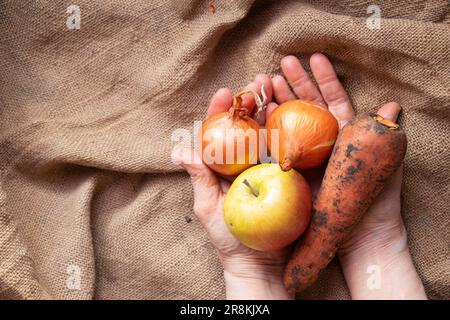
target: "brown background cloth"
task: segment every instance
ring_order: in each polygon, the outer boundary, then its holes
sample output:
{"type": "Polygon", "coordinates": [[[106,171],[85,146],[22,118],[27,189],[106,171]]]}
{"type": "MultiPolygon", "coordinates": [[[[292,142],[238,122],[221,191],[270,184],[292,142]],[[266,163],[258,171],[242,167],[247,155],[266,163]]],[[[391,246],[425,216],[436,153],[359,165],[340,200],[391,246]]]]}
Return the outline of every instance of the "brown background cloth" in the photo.
{"type": "MultiPolygon", "coordinates": [[[[0,4],[0,161],[1,165],[0,218],[0,298],[161,299],[212,299],[225,298],[221,265],[202,228],[192,214],[193,198],[189,177],[170,161],[171,133],[180,127],[192,131],[193,121],[203,119],[211,95],[221,87],[230,87],[235,91],[250,82],[257,73],[278,73],[280,58],[295,53],[304,63],[312,52],[321,51],[331,59],[358,112],[375,110],[385,102],[398,101],[403,107],[401,122],[409,138],[403,193],[403,216],[407,227],[412,255],[430,298],[450,299],[450,152],[450,21],[448,1],[375,1],[381,9],[381,30],[371,30],[366,27],[368,1],[348,0],[333,4],[327,1],[215,1],[215,14],[208,10],[209,1],[193,0],[180,1],[44,0],[30,1],[2,0],[0,4]],[[66,27],[67,7],[75,3],[81,7],[81,30],[70,30],[66,27]],[[79,290],[70,285],[74,268],[79,271],[79,290]]],[[[299,298],[350,298],[338,264],[335,260],[313,287],[299,298]]]]}

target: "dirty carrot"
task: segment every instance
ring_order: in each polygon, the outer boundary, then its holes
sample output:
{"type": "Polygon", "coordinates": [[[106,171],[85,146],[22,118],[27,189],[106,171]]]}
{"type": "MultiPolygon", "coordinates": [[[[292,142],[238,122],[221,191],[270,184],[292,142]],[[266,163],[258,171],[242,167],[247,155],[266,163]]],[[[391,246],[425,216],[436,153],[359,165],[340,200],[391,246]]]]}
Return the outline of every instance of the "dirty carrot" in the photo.
{"type": "Polygon", "coordinates": [[[375,114],[363,114],[348,122],[339,135],[328,163],[323,181],[313,205],[311,224],[306,232],[297,244],[289,260],[285,271],[284,280],[285,286],[291,293],[301,291],[316,281],[320,271],[324,269],[333,258],[341,244],[346,240],[354,227],[360,220],[402,162],[406,151],[406,136],[398,125],[375,114]]]}

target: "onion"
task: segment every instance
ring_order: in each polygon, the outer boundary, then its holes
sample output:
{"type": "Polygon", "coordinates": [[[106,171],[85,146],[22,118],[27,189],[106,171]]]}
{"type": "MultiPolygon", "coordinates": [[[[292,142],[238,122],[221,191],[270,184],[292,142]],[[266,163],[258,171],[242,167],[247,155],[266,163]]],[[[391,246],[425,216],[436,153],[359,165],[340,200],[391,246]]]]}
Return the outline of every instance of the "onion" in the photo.
{"type": "Polygon", "coordinates": [[[330,112],[314,103],[302,100],[292,100],[282,104],[272,112],[266,122],[267,134],[267,144],[273,158],[279,162],[282,169],[286,171],[291,168],[302,169],[308,169],[317,167],[324,163],[330,155],[339,130],[338,122],[330,112]],[[279,138],[277,140],[272,129],[279,129],[278,134],[279,138]],[[272,142],[272,134],[275,138],[272,142]]]}
{"type": "MultiPolygon", "coordinates": [[[[204,163],[214,171],[222,175],[231,176],[237,175],[248,168],[258,163],[259,157],[259,124],[253,119],[250,116],[247,108],[241,106],[242,100],[241,96],[248,93],[252,94],[256,101],[259,110],[263,110],[266,102],[265,94],[263,94],[264,99],[262,102],[257,92],[250,90],[240,90],[234,98],[233,105],[228,112],[217,113],[203,121],[200,134],[201,155],[204,163]]],[[[261,91],[264,92],[264,87],[261,91]]]]}

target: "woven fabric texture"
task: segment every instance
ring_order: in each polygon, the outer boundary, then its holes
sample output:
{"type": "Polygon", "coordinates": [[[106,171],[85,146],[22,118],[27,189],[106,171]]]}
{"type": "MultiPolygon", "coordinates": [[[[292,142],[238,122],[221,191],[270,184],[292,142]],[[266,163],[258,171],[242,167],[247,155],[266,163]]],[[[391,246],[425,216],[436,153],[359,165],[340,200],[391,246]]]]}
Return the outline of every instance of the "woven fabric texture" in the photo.
{"type": "MultiPolygon", "coordinates": [[[[228,86],[235,91],[250,82],[257,73],[279,74],[279,62],[284,55],[295,54],[305,63],[312,52],[321,51],[331,59],[358,112],[375,110],[387,101],[397,101],[404,107],[400,120],[409,139],[403,191],[403,215],[407,228],[412,256],[430,298],[450,300],[450,151],[450,18],[448,1],[376,1],[381,10],[381,29],[367,28],[367,8],[373,1],[347,0],[336,3],[329,1],[213,1],[216,10],[207,9],[212,1],[77,0],[81,19],[80,29],[69,29],[66,22],[73,12],[68,9],[74,2],[59,0],[2,0],[0,7],[0,299],[220,299],[225,297],[221,265],[204,231],[192,214],[193,198],[189,177],[170,161],[173,130],[183,128],[192,132],[194,121],[203,119],[210,98],[217,89],[228,86]]],[[[300,298],[348,299],[349,293],[336,260],[300,298]]]]}

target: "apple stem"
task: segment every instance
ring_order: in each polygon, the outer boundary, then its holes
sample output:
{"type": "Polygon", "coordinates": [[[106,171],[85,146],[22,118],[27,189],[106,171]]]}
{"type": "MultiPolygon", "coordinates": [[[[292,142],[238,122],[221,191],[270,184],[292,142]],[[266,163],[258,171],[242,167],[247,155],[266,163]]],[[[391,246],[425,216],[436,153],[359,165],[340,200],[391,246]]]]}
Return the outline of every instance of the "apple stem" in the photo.
{"type": "Polygon", "coordinates": [[[249,186],[249,188],[254,196],[258,197],[259,195],[259,191],[250,184],[247,179],[245,179],[242,181],[248,188],[249,186]]]}

